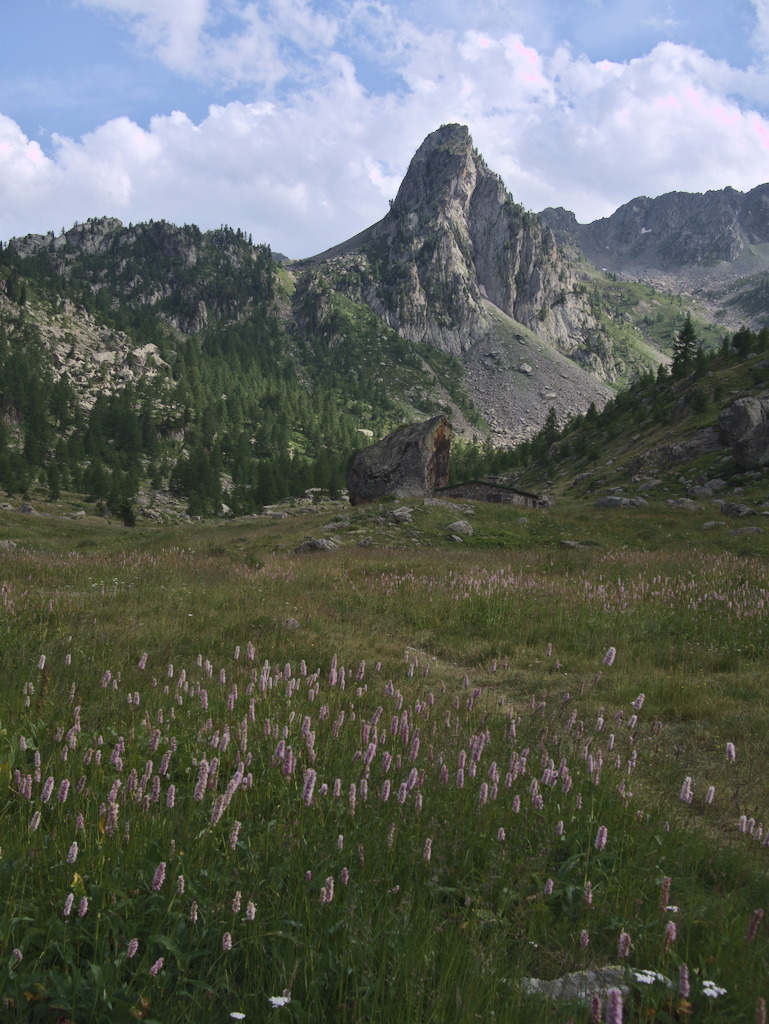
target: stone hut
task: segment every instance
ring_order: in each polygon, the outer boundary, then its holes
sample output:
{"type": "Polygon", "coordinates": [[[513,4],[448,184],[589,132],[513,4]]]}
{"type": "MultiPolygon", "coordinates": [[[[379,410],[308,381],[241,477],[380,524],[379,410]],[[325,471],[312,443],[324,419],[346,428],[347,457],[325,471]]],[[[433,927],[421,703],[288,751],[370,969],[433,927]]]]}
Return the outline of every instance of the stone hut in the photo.
{"type": "Polygon", "coordinates": [[[539,507],[546,503],[540,496],[511,487],[487,481],[480,481],[472,480],[438,488],[435,493],[436,497],[451,499],[457,498],[506,504],[510,504],[522,507],[533,508],[539,507]]]}

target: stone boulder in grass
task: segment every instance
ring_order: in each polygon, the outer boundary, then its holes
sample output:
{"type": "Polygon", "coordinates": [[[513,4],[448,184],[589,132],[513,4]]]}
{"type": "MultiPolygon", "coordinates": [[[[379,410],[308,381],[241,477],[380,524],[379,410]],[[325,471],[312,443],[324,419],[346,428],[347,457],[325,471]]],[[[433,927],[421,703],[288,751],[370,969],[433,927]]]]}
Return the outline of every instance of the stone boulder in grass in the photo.
{"type": "Polygon", "coordinates": [[[347,488],[350,504],[357,505],[391,495],[401,498],[428,497],[438,488],[448,483],[450,448],[453,431],[446,417],[438,416],[424,422],[403,427],[356,454],[352,462],[347,482],[347,488]]]}
{"type": "Polygon", "coordinates": [[[769,392],[756,396],[748,396],[737,400],[722,410],[719,415],[718,424],[722,442],[731,447],[733,458],[742,469],[759,469],[769,465],[769,392]]]}

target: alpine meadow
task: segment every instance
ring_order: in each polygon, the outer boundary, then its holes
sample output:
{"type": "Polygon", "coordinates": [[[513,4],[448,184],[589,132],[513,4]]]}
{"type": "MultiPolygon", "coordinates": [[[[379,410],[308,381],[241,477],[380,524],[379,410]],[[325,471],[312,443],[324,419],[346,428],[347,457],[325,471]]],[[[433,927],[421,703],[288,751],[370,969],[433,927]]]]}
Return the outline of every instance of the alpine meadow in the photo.
{"type": "Polygon", "coordinates": [[[444,125],[423,141],[384,219],[312,259],[290,261],[238,229],[97,218],[50,234],[11,239],[0,248],[0,764],[2,1020],[54,1024],[262,1021],[355,1024],[766,1021],[769,995],[769,817],[767,663],[769,636],[769,188],[643,198],[588,226],[561,208],[535,214],[516,204],[460,125],[444,125]],[[446,486],[391,489],[377,500],[348,500],[351,459],[403,426],[435,417],[454,429],[446,486]]]}

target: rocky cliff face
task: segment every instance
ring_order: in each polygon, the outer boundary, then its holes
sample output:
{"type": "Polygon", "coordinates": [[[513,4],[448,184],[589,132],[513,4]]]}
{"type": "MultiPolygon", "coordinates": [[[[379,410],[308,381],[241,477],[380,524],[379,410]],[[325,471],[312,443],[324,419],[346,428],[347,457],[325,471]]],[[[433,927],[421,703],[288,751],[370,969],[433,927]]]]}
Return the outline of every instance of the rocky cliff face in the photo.
{"type": "Polygon", "coordinates": [[[319,265],[341,291],[368,304],[403,336],[459,356],[490,335],[489,303],[604,379],[613,380],[614,367],[600,327],[591,312],[570,264],[560,254],[553,234],[538,218],[514,202],[498,175],[491,171],[474,148],[466,126],[446,125],[430,135],[416,153],[388,214],[374,226],[306,263],[319,265]]]}
{"type": "MultiPolygon", "coordinates": [[[[609,217],[586,224],[578,223],[573,213],[561,208],[543,210],[539,216],[553,230],[561,245],[576,241],[586,257],[598,267],[628,277],[636,277],[670,291],[704,293],[732,286],[720,296],[728,306],[735,283],[769,271],[769,184],[763,184],[746,193],[730,188],[698,194],[675,192],[655,198],[639,197],[621,207],[609,217]]],[[[747,319],[751,319],[751,310],[746,309],[747,319]]]]}
{"type": "Polygon", "coordinates": [[[76,277],[92,295],[108,294],[107,305],[118,303],[137,309],[155,308],[161,319],[183,334],[194,335],[204,330],[211,320],[236,320],[242,317],[252,298],[264,298],[271,288],[269,249],[251,245],[242,234],[225,228],[204,233],[194,226],[176,226],[163,221],[153,221],[126,227],[117,218],[95,218],[76,225],[58,236],[33,234],[10,240],[9,245],[21,258],[39,253],[48,260],[55,271],[70,279],[76,277]]]}

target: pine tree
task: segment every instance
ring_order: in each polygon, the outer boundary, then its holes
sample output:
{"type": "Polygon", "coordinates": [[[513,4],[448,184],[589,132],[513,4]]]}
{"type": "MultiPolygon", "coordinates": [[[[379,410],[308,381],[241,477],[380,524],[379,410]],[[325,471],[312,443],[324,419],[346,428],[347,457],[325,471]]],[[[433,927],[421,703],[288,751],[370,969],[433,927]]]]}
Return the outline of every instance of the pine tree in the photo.
{"type": "Polygon", "coordinates": [[[697,336],[691,318],[691,314],[687,313],[683,326],[678,332],[674,342],[673,351],[672,374],[674,378],[679,379],[687,374],[691,369],[697,345],[697,336]]]}

